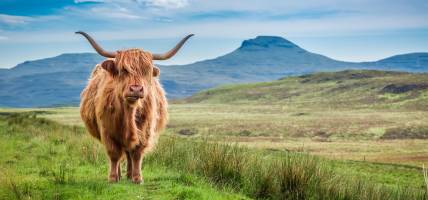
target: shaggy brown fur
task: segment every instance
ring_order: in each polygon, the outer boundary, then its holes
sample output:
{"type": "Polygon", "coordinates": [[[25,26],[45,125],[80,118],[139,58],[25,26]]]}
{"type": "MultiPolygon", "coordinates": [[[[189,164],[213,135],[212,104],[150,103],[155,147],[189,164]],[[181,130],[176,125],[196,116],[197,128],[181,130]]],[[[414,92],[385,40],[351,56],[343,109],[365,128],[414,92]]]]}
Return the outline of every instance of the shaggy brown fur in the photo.
{"type": "Polygon", "coordinates": [[[100,141],[105,147],[110,160],[110,165],[109,182],[117,182],[120,178],[120,163],[126,154],[127,164],[127,177],[136,183],[142,182],[141,168],[142,155],[152,149],[161,131],[165,126],[168,118],[167,107],[167,103],[164,92],[157,78],[159,74],[159,69],[153,66],[152,54],[138,49],[129,49],[131,50],[118,51],[115,58],[106,60],[96,66],[92,73],[88,84],[81,94],[80,114],[89,133],[100,141]],[[130,88],[133,85],[142,86],[141,95],[138,99],[133,98],[129,98],[130,88]]]}

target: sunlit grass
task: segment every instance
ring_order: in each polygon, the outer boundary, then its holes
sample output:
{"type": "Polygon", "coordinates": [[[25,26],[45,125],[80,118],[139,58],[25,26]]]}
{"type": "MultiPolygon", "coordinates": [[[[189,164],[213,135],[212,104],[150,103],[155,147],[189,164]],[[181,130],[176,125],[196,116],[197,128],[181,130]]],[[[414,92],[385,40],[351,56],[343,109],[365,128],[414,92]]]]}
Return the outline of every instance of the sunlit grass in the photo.
{"type": "Polygon", "coordinates": [[[180,173],[169,168],[149,162],[144,164],[143,174],[147,183],[143,185],[136,185],[125,179],[116,184],[107,184],[108,163],[102,146],[87,134],[84,128],[76,126],[66,126],[41,118],[36,118],[34,114],[14,114],[10,116],[0,116],[0,149],[1,153],[0,162],[0,199],[127,199],[246,199],[244,195],[226,189],[215,189],[212,184],[201,178],[191,174],[180,173]]]}

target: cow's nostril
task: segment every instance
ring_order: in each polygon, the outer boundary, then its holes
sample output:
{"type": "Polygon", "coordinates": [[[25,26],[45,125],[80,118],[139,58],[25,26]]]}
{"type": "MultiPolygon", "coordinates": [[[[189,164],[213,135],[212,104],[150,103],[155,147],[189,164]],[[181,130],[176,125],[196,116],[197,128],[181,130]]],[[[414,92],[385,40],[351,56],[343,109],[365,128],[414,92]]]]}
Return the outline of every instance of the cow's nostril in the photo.
{"type": "Polygon", "coordinates": [[[134,85],[130,86],[130,91],[133,92],[142,92],[143,91],[143,87],[139,85],[134,85]]]}

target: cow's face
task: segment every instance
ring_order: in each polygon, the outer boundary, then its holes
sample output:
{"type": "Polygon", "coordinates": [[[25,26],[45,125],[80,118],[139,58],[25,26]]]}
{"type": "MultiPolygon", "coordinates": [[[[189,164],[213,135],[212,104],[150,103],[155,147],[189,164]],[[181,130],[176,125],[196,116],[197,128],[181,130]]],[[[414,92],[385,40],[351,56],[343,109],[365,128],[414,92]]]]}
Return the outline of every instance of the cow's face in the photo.
{"type": "Polygon", "coordinates": [[[107,51],[100,47],[95,40],[86,33],[78,30],[77,34],[83,35],[97,52],[101,55],[108,58],[114,58],[114,60],[106,60],[101,65],[104,69],[108,71],[112,78],[114,87],[117,95],[119,95],[122,100],[130,105],[134,105],[140,99],[145,97],[150,91],[153,76],[158,76],[160,70],[153,66],[153,60],[167,60],[174,56],[188,39],[194,35],[192,34],[188,35],[181,40],[175,47],[165,53],[159,54],[153,54],[137,49],[133,49],[113,52],[107,51]]]}
{"type": "Polygon", "coordinates": [[[151,54],[137,49],[130,49],[132,50],[119,51],[116,56],[115,60],[106,60],[101,64],[102,68],[106,70],[112,78],[116,94],[121,98],[123,102],[131,106],[135,104],[140,99],[145,98],[148,92],[150,92],[152,82],[152,78],[159,75],[159,68],[154,67],[151,54]]]}

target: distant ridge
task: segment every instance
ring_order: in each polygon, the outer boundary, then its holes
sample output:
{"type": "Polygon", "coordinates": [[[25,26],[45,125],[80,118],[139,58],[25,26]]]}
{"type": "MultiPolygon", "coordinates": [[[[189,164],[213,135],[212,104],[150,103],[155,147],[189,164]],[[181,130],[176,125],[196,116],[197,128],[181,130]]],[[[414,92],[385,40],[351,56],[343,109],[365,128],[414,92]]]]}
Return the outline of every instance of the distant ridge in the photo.
{"type": "MultiPolygon", "coordinates": [[[[373,62],[364,62],[358,63],[339,61],[322,55],[309,52],[290,41],[281,37],[273,36],[259,36],[255,38],[243,41],[240,47],[228,54],[212,59],[201,61],[186,65],[161,66],[161,81],[164,86],[169,98],[181,98],[189,96],[201,90],[224,84],[245,83],[275,80],[285,76],[305,74],[323,71],[337,71],[347,69],[371,69],[416,72],[428,72],[428,53],[412,53],[394,56],[373,62]]],[[[79,95],[86,83],[91,71],[95,65],[104,59],[96,54],[90,53],[83,53],[79,54],[63,54],[55,57],[25,62],[20,64],[13,68],[0,71],[0,106],[17,107],[42,107],[56,105],[77,105],[79,101],[79,95]]]]}
{"type": "Polygon", "coordinates": [[[366,62],[360,63],[360,65],[365,66],[387,70],[395,70],[415,72],[427,72],[428,70],[428,53],[419,52],[417,53],[411,53],[398,55],[389,57],[378,61],[372,62],[366,62]]]}

